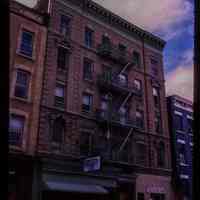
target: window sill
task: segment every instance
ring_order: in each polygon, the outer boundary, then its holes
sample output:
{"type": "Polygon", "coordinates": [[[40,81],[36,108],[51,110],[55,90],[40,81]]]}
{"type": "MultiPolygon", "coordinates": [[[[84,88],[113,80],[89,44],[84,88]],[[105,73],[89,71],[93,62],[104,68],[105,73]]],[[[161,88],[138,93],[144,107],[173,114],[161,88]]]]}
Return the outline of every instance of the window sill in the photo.
{"type": "Polygon", "coordinates": [[[93,79],[83,78],[83,80],[90,83],[94,83],[94,80],[93,79]]]}
{"type": "Polygon", "coordinates": [[[21,146],[13,145],[9,144],[9,151],[16,151],[23,152],[23,148],[21,146]]]}
{"type": "Polygon", "coordinates": [[[62,72],[66,73],[68,71],[66,70],[68,69],[64,68],[57,67],[57,72],[64,73],[62,72]]]}
{"type": "Polygon", "coordinates": [[[180,166],[184,166],[185,167],[190,165],[184,163],[180,163],[180,166]]]}
{"type": "Polygon", "coordinates": [[[32,102],[29,98],[25,98],[13,96],[10,98],[13,100],[18,100],[25,103],[30,104],[32,104],[32,102]]]}
{"type": "Polygon", "coordinates": [[[185,134],[185,132],[181,130],[176,130],[177,133],[185,134]]]}
{"type": "Polygon", "coordinates": [[[32,61],[36,60],[35,59],[33,55],[31,56],[26,55],[22,53],[18,50],[16,53],[18,54],[16,55],[18,55],[25,58],[30,60],[32,61]]]}

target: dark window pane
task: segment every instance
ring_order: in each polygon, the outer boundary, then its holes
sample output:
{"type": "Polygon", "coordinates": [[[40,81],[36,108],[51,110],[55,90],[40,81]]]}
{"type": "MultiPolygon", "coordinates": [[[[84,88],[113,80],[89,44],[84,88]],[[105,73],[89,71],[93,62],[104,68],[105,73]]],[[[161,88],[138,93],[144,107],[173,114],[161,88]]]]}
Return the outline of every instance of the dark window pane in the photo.
{"type": "Polygon", "coordinates": [[[136,164],[141,165],[145,165],[146,159],[146,146],[145,144],[141,142],[142,143],[137,142],[139,143],[136,143],[136,161],[135,159],[136,164]]]}
{"type": "Polygon", "coordinates": [[[65,48],[61,47],[59,47],[58,50],[57,60],[57,64],[58,68],[65,69],[67,64],[68,64],[69,60],[69,54],[65,48]]]}
{"type": "Polygon", "coordinates": [[[25,117],[17,115],[12,114],[10,117],[9,128],[9,144],[14,145],[20,146],[22,143],[22,139],[24,128],[25,117]]]}
{"type": "Polygon", "coordinates": [[[33,44],[33,33],[29,32],[24,30],[22,33],[21,40],[20,49],[20,53],[24,54],[24,55],[32,57],[30,56],[32,56],[33,44]]]}
{"type": "Polygon", "coordinates": [[[182,116],[178,115],[177,116],[176,114],[175,119],[177,130],[179,130],[183,131],[183,120],[182,116]]]}
{"type": "Polygon", "coordinates": [[[92,47],[93,45],[93,30],[92,30],[88,28],[86,28],[85,31],[85,45],[88,47],[92,47]]]}
{"type": "Polygon", "coordinates": [[[93,71],[92,66],[93,66],[92,61],[88,60],[89,59],[84,59],[84,63],[83,66],[84,64],[83,69],[83,77],[84,79],[88,79],[91,80],[92,78],[92,69],[93,71]]]}
{"type": "Polygon", "coordinates": [[[70,32],[70,20],[67,16],[61,15],[60,28],[60,33],[64,36],[69,36],[70,32]]]}
{"type": "Polygon", "coordinates": [[[28,91],[29,81],[29,74],[27,72],[23,71],[17,71],[17,74],[15,88],[15,92],[14,94],[16,97],[27,98],[28,91]]]}
{"type": "Polygon", "coordinates": [[[136,126],[140,128],[143,128],[144,126],[144,120],[143,111],[137,109],[136,112],[136,126]]]}
{"type": "Polygon", "coordinates": [[[137,67],[140,67],[141,63],[141,62],[140,58],[141,60],[140,55],[139,53],[134,51],[133,54],[133,61],[137,67]]]}

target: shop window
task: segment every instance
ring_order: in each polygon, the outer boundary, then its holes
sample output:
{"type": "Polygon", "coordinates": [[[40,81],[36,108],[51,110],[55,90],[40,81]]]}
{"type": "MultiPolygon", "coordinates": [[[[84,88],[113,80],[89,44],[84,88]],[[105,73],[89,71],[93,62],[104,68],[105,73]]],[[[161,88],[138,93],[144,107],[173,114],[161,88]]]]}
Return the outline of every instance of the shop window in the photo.
{"type": "Polygon", "coordinates": [[[12,114],[10,115],[9,126],[9,144],[19,146],[21,146],[22,142],[23,133],[24,131],[25,117],[20,115],[12,114]]]}

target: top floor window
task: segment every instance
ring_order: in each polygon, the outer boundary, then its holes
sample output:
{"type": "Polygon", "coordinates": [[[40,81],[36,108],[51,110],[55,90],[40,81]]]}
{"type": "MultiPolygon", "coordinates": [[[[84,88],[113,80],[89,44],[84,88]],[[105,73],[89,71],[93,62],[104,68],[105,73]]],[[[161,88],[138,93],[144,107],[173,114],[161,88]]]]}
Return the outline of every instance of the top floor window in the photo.
{"type": "Polygon", "coordinates": [[[85,45],[88,47],[93,47],[93,39],[94,31],[91,29],[87,27],[85,29],[85,45]]]}
{"type": "Polygon", "coordinates": [[[141,63],[141,58],[139,53],[135,51],[133,51],[133,61],[137,67],[140,67],[141,63]]]}
{"type": "Polygon", "coordinates": [[[64,15],[61,15],[60,24],[60,32],[64,37],[65,35],[65,37],[70,35],[70,18],[64,15]]]}
{"type": "Polygon", "coordinates": [[[151,61],[151,71],[152,75],[157,76],[158,74],[158,61],[154,59],[151,59],[150,63],[151,61]]]}
{"type": "Polygon", "coordinates": [[[160,103],[160,98],[159,89],[155,87],[153,87],[153,92],[154,104],[157,108],[158,107],[160,103]]]}
{"type": "Polygon", "coordinates": [[[34,35],[33,33],[23,29],[22,32],[21,38],[20,49],[20,53],[25,55],[29,57],[32,57],[33,51],[33,35],[34,35]]]}

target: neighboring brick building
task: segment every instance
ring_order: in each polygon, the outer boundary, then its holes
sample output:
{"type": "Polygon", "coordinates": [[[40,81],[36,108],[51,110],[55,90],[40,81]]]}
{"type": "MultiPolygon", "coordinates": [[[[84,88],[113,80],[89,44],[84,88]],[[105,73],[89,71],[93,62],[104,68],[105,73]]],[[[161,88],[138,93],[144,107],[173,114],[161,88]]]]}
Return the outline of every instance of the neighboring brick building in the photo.
{"type": "Polygon", "coordinates": [[[174,95],[167,97],[168,105],[169,124],[171,137],[172,141],[171,143],[172,147],[172,155],[173,177],[174,177],[173,181],[176,191],[177,195],[180,196],[180,199],[184,199],[192,200],[192,161],[193,139],[192,127],[193,113],[193,107],[192,102],[186,99],[176,95],[174,95]]]}
{"type": "Polygon", "coordinates": [[[33,168],[32,169],[33,154],[34,156],[37,138],[39,119],[39,111],[43,74],[43,70],[46,45],[46,28],[44,24],[44,17],[34,10],[24,6],[14,1],[10,1],[10,64],[9,68],[10,80],[10,97],[9,101],[10,107],[10,113],[9,134],[8,138],[9,142],[9,190],[10,198],[15,198],[13,196],[18,199],[28,199],[30,198],[32,183],[31,177],[33,168]]]}
{"type": "Polygon", "coordinates": [[[49,199],[53,198],[102,199],[114,199],[120,197],[120,199],[138,199],[169,200],[173,199],[171,184],[171,159],[164,80],[162,51],[165,45],[164,41],[130,23],[95,3],[88,0],[53,0],[51,1],[40,1],[36,8],[49,13],[50,18],[48,27],[47,46],[39,128],[39,136],[37,154],[40,161],[37,168],[39,175],[34,178],[41,183],[45,183],[44,187],[35,187],[35,198],[49,199]],[[83,159],[93,156],[101,156],[101,170],[90,172],[83,172],[83,159]],[[63,194],[57,191],[65,191],[63,194]]]}

